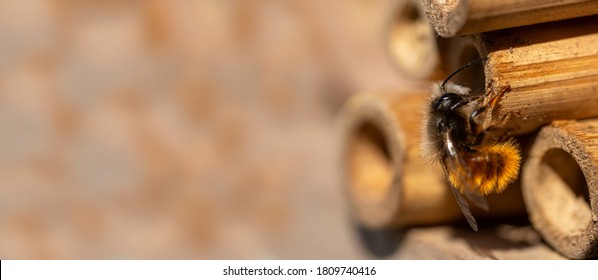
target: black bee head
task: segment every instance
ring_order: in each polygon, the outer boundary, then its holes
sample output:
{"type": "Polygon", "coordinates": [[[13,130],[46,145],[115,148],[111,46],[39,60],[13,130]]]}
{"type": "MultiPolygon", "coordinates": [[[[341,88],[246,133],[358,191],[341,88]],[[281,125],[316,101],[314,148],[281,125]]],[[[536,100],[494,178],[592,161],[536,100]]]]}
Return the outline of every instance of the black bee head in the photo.
{"type": "Polygon", "coordinates": [[[441,96],[432,102],[432,109],[438,111],[453,111],[457,106],[455,105],[461,104],[463,101],[463,97],[460,95],[453,93],[446,93],[441,96]]]}

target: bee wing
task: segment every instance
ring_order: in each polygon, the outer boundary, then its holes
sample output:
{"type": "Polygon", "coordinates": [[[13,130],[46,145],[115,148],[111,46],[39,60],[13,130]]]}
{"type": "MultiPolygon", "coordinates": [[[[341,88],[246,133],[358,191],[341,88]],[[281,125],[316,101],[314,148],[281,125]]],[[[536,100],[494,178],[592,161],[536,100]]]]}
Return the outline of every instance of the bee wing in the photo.
{"type": "Polygon", "coordinates": [[[489,207],[488,203],[484,197],[481,194],[469,191],[466,190],[464,194],[466,198],[472,202],[477,206],[482,209],[486,211],[489,211],[489,207]]]}
{"type": "MultiPolygon", "coordinates": [[[[454,186],[449,181],[451,192],[452,190],[454,196],[461,211],[469,224],[474,231],[478,231],[477,223],[471,212],[469,205],[465,197],[471,201],[477,206],[487,211],[489,207],[484,197],[480,194],[469,191],[471,189],[468,185],[463,187],[464,195],[454,186]]],[[[445,161],[443,161],[443,166],[445,173],[448,177],[448,170],[458,170],[458,168],[464,168],[466,172],[457,172],[459,175],[459,181],[463,184],[472,180],[467,180],[463,176],[471,176],[471,172],[461,156],[454,154],[456,155],[447,157],[445,161]]]]}
{"type": "MultiPolygon", "coordinates": [[[[477,188],[471,188],[471,186],[467,186],[464,189],[464,195],[477,206],[485,211],[489,211],[489,206],[486,200],[483,195],[477,192],[471,191],[473,189],[479,189],[479,186],[474,186],[477,188]]],[[[482,168],[483,166],[482,172],[487,172],[486,167],[487,169],[487,160],[485,156],[479,156],[470,154],[468,158],[460,157],[463,162],[467,160],[471,162],[477,162],[478,169],[481,163],[482,168]],[[482,162],[478,159],[481,158],[482,162]]],[[[467,175],[470,178],[459,178],[463,182],[470,182],[473,180],[463,180],[466,179],[471,179],[472,173],[469,169],[470,164],[464,164],[465,168],[467,171],[467,175]]]]}
{"type": "Polygon", "coordinates": [[[452,186],[450,188],[452,191],[460,208],[468,223],[474,231],[478,232],[478,228],[477,223],[470,210],[468,202],[465,199],[461,193],[452,186]]]}
{"type": "MultiPolygon", "coordinates": [[[[461,211],[469,224],[473,230],[477,232],[478,228],[477,223],[470,210],[469,204],[461,193],[449,182],[451,191],[452,191],[454,196],[461,211]]],[[[459,157],[455,156],[453,157],[449,156],[444,160],[442,165],[445,173],[448,177],[448,170],[456,170],[457,166],[466,166],[460,164],[456,162],[459,161],[459,157]]],[[[462,178],[458,179],[462,182],[466,182],[462,178]]]]}
{"type": "MultiPolygon", "coordinates": [[[[447,168],[451,168],[453,170],[457,170],[458,166],[466,171],[464,172],[456,172],[459,176],[459,181],[462,184],[469,184],[466,182],[471,182],[470,177],[472,176],[472,172],[469,167],[464,156],[457,153],[453,156],[448,158],[447,163],[447,168]],[[465,178],[464,176],[468,176],[470,178],[465,178]]],[[[463,191],[463,195],[477,206],[485,211],[489,211],[489,206],[485,198],[481,194],[471,191],[473,188],[470,186],[465,186],[461,188],[463,191]]]]}
{"type": "Polygon", "coordinates": [[[461,150],[455,148],[449,135],[450,131],[446,131],[443,135],[447,153],[445,157],[441,160],[442,166],[447,177],[448,178],[455,178],[450,176],[452,175],[457,176],[457,181],[461,186],[452,185],[454,180],[449,180],[451,191],[452,191],[459,206],[467,221],[474,231],[478,231],[477,223],[471,212],[468,202],[463,195],[464,195],[478,206],[486,210],[488,209],[488,205],[485,199],[479,194],[471,192],[472,187],[467,185],[471,181],[472,171],[466,161],[465,156],[461,150]],[[459,189],[463,190],[464,194],[460,193],[459,189]]]}

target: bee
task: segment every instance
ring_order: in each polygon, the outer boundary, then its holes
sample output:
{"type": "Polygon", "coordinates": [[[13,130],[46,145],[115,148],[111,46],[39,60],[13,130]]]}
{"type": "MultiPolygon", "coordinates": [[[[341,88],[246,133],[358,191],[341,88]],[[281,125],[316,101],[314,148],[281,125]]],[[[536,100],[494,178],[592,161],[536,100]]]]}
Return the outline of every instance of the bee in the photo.
{"type": "Polygon", "coordinates": [[[512,182],[518,177],[521,159],[518,145],[511,139],[506,140],[491,136],[487,133],[490,128],[481,127],[484,116],[496,106],[499,99],[510,89],[509,84],[496,92],[491,92],[484,94],[472,94],[469,88],[450,82],[451,78],[462,70],[483,59],[477,59],[458,69],[446,78],[442,83],[438,83],[433,86],[431,97],[424,120],[423,131],[423,149],[426,156],[439,162],[442,167],[458,205],[470,226],[474,231],[478,231],[478,225],[470,210],[468,200],[488,212],[488,204],[484,196],[494,193],[500,193],[512,182]]]}

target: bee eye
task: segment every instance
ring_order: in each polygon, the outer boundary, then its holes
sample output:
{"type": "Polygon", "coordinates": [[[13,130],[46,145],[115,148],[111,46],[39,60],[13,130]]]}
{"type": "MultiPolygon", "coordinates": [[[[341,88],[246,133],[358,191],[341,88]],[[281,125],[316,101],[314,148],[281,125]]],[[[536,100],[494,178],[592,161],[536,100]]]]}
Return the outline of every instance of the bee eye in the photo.
{"type": "Polygon", "coordinates": [[[456,104],[462,101],[463,97],[457,94],[453,93],[447,93],[441,96],[432,103],[432,107],[436,110],[440,110],[444,111],[451,110],[451,109],[455,103],[456,104]]]}

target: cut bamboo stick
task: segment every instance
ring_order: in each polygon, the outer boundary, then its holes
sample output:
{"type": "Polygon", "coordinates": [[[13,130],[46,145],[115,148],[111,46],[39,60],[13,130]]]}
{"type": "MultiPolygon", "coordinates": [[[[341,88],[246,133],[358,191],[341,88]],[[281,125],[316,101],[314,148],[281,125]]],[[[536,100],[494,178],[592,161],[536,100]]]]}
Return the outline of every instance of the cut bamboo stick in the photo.
{"type": "Polygon", "coordinates": [[[419,79],[440,79],[446,75],[439,52],[445,40],[441,38],[437,38],[431,25],[425,17],[422,2],[417,0],[402,0],[397,2],[395,10],[396,14],[391,20],[388,32],[388,43],[390,55],[397,66],[403,74],[409,77],[419,79]]]}
{"type": "MultiPolygon", "coordinates": [[[[379,229],[399,226],[440,224],[464,219],[455,202],[440,166],[426,161],[420,155],[421,128],[422,116],[421,111],[425,107],[429,94],[421,90],[400,92],[394,91],[360,94],[351,98],[347,103],[341,115],[343,131],[342,159],[344,184],[346,188],[351,210],[356,220],[366,228],[379,229]]],[[[489,197],[490,212],[475,211],[476,217],[501,216],[511,216],[525,213],[520,191],[517,186],[512,186],[502,194],[489,197]]]]}
{"type": "Polygon", "coordinates": [[[437,33],[443,37],[452,37],[458,35],[472,34],[508,28],[555,21],[592,15],[598,14],[598,1],[592,0],[511,0],[503,1],[481,0],[423,0],[426,15],[437,33]]]}
{"type": "MultiPolygon", "coordinates": [[[[484,122],[484,126],[496,128],[491,133],[514,135],[528,133],[554,120],[598,117],[598,62],[598,33],[595,29],[598,25],[598,17],[587,17],[563,21],[497,31],[482,34],[474,38],[474,45],[480,56],[487,58],[484,64],[484,73],[461,73],[454,78],[468,80],[484,80],[486,93],[497,92],[509,88],[484,122]]],[[[460,57],[459,52],[472,52],[470,47],[457,52],[455,56],[460,57]]],[[[468,61],[460,61],[461,65],[468,61]]]]}
{"type": "Polygon", "coordinates": [[[545,127],[540,131],[527,159],[524,164],[522,172],[522,183],[524,199],[533,225],[541,234],[548,243],[558,251],[569,258],[580,259],[598,256],[598,118],[590,121],[581,122],[571,121],[556,121],[545,127]]]}

